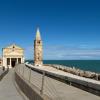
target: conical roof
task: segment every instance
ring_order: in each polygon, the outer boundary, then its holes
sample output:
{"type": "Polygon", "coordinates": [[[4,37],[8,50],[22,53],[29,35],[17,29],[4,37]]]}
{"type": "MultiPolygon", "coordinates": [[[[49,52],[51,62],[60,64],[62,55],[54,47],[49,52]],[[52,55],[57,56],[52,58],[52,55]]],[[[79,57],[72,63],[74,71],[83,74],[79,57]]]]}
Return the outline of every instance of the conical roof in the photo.
{"type": "Polygon", "coordinates": [[[39,28],[37,28],[36,36],[36,40],[41,40],[41,38],[39,28]]]}

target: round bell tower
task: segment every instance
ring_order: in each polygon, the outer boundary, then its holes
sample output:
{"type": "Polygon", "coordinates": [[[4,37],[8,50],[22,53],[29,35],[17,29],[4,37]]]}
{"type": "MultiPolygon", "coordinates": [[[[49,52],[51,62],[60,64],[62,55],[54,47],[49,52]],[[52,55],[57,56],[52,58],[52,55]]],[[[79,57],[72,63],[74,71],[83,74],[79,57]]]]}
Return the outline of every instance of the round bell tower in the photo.
{"type": "Polygon", "coordinates": [[[43,53],[42,46],[42,42],[40,34],[39,28],[37,28],[36,37],[34,41],[34,64],[35,66],[39,66],[43,65],[43,53]]]}

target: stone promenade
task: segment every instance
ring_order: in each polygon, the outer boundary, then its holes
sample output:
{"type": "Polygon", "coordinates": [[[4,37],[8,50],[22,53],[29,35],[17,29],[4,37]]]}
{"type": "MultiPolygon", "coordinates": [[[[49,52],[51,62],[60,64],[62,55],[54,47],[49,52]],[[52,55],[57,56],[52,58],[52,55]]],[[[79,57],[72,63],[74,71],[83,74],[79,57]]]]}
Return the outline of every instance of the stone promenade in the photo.
{"type": "Polygon", "coordinates": [[[3,72],[2,67],[0,65],[0,76],[3,72]]]}
{"type": "Polygon", "coordinates": [[[19,93],[16,88],[14,78],[14,69],[10,69],[7,75],[5,76],[4,77],[0,82],[0,100],[24,100],[24,99],[19,93]]]}

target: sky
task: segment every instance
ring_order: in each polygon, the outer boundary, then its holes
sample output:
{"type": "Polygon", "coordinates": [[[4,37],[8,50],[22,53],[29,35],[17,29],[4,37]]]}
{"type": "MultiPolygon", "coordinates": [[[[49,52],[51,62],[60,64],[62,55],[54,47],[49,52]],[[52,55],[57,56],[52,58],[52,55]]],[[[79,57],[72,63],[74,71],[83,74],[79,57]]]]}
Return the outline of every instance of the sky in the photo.
{"type": "Polygon", "coordinates": [[[100,0],[0,0],[0,54],[2,57],[2,48],[3,48],[11,44],[15,43],[25,49],[25,58],[28,59],[33,59],[34,45],[34,41],[37,27],[39,27],[41,34],[41,35],[43,42],[43,59],[58,60],[90,60],[100,60],[100,0]]]}

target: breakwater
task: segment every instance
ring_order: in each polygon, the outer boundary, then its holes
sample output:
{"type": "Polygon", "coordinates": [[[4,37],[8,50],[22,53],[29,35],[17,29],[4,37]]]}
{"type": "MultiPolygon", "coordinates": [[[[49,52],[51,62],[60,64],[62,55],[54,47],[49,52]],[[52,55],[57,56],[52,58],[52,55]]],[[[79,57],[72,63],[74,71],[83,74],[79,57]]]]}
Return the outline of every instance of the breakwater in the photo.
{"type": "Polygon", "coordinates": [[[95,72],[87,71],[82,70],[74,67],[70,67],[61,65],[51,64],[47,64],[46,66],[54,67],[55,68],[63,71],[66,72],[79,76],[92,79],[96,80],[100,80],[100,74],[95,72]]]}

